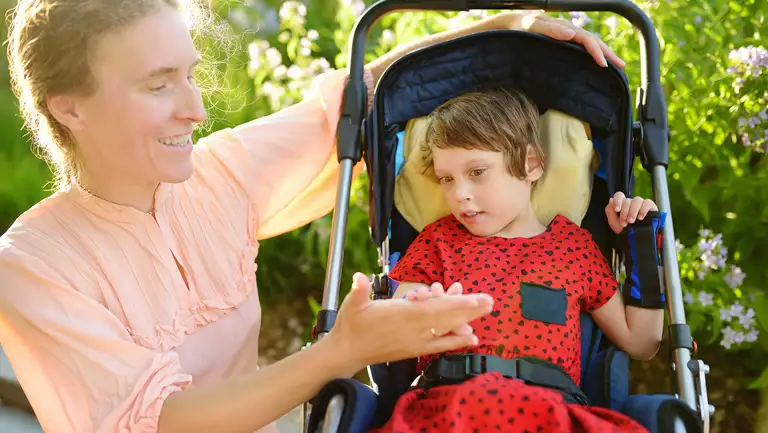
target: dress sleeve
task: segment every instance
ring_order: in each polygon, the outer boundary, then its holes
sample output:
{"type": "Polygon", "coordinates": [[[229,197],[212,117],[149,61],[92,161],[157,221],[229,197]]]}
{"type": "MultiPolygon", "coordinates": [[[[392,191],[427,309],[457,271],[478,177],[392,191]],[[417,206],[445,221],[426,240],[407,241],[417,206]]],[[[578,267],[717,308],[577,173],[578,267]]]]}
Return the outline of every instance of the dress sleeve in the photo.
{"type": "Polygon", "coordinates": [[[143,433],[156,432],[161,409],[166,398],[190,385],[192,377],[182,372],[176,352],[156,353],[134,343],[125,328],[114,315],[100,304],[71,287],[50,267],[38,258],[0,247],[0,341],[15,373],[44,431],[60,433],[91,433],[100,432],[143,433]]]}
{"type": "Polygon", "coordinates": [[[585,279],[587,282],[587,288],[582,298],[582,311],[591,312],[601,307],[612,298],[618,289],[618,283],[605,257],[589,234],[586,234],[586,252],[584,260],[585,274],[585,279]]]}
{"type": "MultiPolygon", "coordinates": [[[[312,90],[301,102],[262,118],[251,121],[231,129],[221,130],[199,141],[197,153],[204,171],[215,170],[226,185],[233,186],[244,194],[252,210],[253,236],[257,239],[269,238],[300,227],[329,213],[335,204],[339,167],[336,149],[336,131],[340,113],[343,89],[347,76],[346,72],[336,70],[320,75],[313,82],[312,90]]],[[[372,74],[366,69],[366,81],[372,88],[372,74]]],[[[363,163],[354,169],[354,177],[362,173],[363,163]]],[[[222,195],[231,194],[229,190],[222,195]]]]}
{"type": "Polygon", "coordinates": [[[408,282],[419,283],[430,285],[436,282],[443,282],[444,269],[438,244],[435,240],[434,224],[426,227],[409,246],[406,252],[397,262],[395,266],[389,273],[389,277],[398,282],[408,282]]]}

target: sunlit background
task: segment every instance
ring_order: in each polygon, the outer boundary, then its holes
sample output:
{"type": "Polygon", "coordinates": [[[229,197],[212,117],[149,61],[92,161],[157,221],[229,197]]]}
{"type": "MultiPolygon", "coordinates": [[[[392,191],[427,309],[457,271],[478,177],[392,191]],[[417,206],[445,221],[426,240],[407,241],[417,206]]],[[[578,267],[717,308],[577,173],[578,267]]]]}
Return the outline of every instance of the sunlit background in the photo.
{"type": "MultiPolygon", "coordinates": [[[[670,151],[670,189],[687,315],[702,358],[713,368],[708,379],[710,402],[717,407],[712,432],[768,431],[768,297],[768,163],[765,156],[768,148],[768,44],[768,3],[764,0],[662,0],[637,3],[650,15],[658,31],[662,47],[662,78],[666,93],[672,137],[670,151]]],[[[366,4],[358,0],[309,0],[305,2],[265,0],[213,0],[213,9],[226,24],[227,43],[201,39],[201,50],[217,61],[215,74],[204,77],[211,120],[199,135],[257,118],[299,101],[314,77],[332,68],[344,68],[350,31],[366,4]]],[[[264,363],[272,362],[300,348],[309,338],[309,330],[322,293],[330,226],[330,215],[302,229],[261,243],[258,279],[264,309],[261,348],[264,363]]],[[[2,67],[0,81],[0,232],[4,232],[18,215],[50,192],[50,171],[32,154],[8,81],[7,67],[2,67]]],[[[462,13],[415,12],[394,14],[382,19],[370,35],[370,60],[401,43],[483,17],[485,12],[462,13]]],[[[607,13],[574,13],[558,15],[599,35],[627,62],[626,71],[633,91],[639,84],[639,36],[624,19],[607,13]]],[[[354,184],[342,282],[344,287],[354,271],[376,272],[376,251],[368,236],[367,180],[364,176],[354,184]]],[[[0,363],[0,432],[38,431],[28,416],[8,363],[0,363]]],[[[632,392],[670,392],[670,350],[664,349],[653,361],[632,364],[632,392]]],[[[637,193],[650,196],[649,178],[638,165],[637,193]]],[[[0,0],[4,13],[14,5],[14,0],[0,0]]]]}

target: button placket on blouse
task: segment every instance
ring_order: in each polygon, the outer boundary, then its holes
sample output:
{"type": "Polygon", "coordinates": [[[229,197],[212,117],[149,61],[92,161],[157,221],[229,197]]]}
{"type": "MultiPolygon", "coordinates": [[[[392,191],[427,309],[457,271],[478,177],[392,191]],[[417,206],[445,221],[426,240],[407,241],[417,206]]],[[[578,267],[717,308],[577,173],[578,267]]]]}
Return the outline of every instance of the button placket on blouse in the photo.
{"type": "Polygon", "coordinates": [[[162,245],[163,254],[164,260],[172,261],[174,265],[171,269],[175,267],[176,271],[174,280],[179,279],[181,283],[188,293],[192,293],[192,289],[189,274],[184,265],[179,258],[177,243],[173,236],[167,221],[164,217],[162,213],[155,210],[147,216],[151,219],[150,224],[158,243],[162,245]]]}

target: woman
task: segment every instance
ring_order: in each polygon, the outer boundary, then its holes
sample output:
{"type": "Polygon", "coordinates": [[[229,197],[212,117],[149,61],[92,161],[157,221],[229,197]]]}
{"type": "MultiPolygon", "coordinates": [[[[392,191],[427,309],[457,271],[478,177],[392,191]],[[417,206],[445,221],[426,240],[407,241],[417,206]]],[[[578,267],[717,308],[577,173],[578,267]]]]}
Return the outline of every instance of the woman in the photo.
{"type": "MultiPolygon", "coordinates": [[[[233,432],[274,429],[272,421],[310,398],[331,379],[350,376],[367,365],[477,344],[471,332],[436,338],[434,330],[465,329],[468,322],[491,311],[491,297],[478,295],[448,296],[421,303],[369,300],[369,281],[356,274],[352,292],[344,299],[334,330],[315,345],[261,370],[256,367],[260,312],[255,276],[258,240],[292,230],[331,211],[337,175],[334,140],[345,73],[337,70],[318,77],[314,96],[271,116],[213,134],[192,147],[191,133],[206,117],[200,93],[191,77],[198,58],[185,17],[190,16],[181,0],[19,0],[9,32],[9,55],[13,79],[27,124],[58,174],[61,189],[23,214],[0,241],[0,340],[44,429],[51,432],[233,432]],[[403,319],[397,325],[386,319],[395,315],[403,319]]],[[[367,65],[366,79],[369,90],[391,62],[416,48],[479,30],[503,28],[523,28],[585,45],[599,63],[605,64],[605,56],[620,64],[607,47],[584,31],[550,18],[502,14],[468,27],[417,42],[367,65]]]]}

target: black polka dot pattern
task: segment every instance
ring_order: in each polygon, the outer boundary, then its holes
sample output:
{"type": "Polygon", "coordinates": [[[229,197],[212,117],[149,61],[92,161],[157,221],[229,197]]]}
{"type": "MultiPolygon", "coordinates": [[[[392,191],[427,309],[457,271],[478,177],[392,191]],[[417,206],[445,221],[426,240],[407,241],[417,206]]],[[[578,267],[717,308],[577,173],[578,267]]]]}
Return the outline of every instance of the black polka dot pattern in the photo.
{"type": "Polygon", "coordinates": [[[573,432],[595,433],[612,432],[648,432],[642,426],[621,414],[607,409],[566,403],[561,394],[553,390],[527,385],[517,380],[503,378],[499,373],[487,373],[457,385],[449,385],[432,388],[428,391],[418,389],[409,392],[399,399],[391,418],[384,427],[371,431],[377,433],[393,432],[525,432],[560,433],[573,432]]]}
{"type": "MultiPolygon", "coordinates": [[[[563,367],[578,384],[580,376],[580,312],[598,309],[617,292],[618,285],[607,262],[588,232],[562,216],[555,217],[545,232],[532,238],[477,237],[468,232],[454,216],[447,216],[426,227],[395,266],[390,275],[394,280],[431,284],[438,281],[446,286],[457,281],[461,282],[467,293],[487,293],[495,298],[495,308],[492,313],[471,323],[480,341],[480,347],[473,349],[477,353],[487,353],[509,358],[520,356],[533,356],[551,361],[563,367]],[[551,295],[565,294],[563,320],[559,323],[547,323],[555,318],[524,315],[523,302],[550,304],[551,295]],[[533,293],[538,299],[521,299],[521,283],[552,289],[552,293],[533,293]]],[[[421,369],[435,357],[425,357],[419,361],[421,369]]]]}
{"type": "MultiPolygon", "coordinates": [[[[618,285],[605,259],[588,232],[562,216],[555,217],[543,234],[530,238],[476,237],[467,231],[455,217],[447,216],[426,227],[389,274],[394,280],[429,284],[440,281],[445,287],[459,280],[468,293],[488,293],[496,299],[493,313],[471,323],[481,343],[471,352],[490,354],[508,358],[532,356],[558,364],[578,383],[580,375],[580,312],[594,310],[605,304],[617,291],[618,285]],[[521,283],[531,290],[521,290],[521,283]]],[[[380,432],[455,431],[528,431],[532,432],[599,431],[645,431],[642,427],[620,414],[603,409],[567,404],[559,393],[502,377],[495,373],[488,373],[461,384],[411,391],[399,399],[394,415],[380,432]]],[[[435,357],[430,356],[419,359],[420,370],[435,357]]]]}

